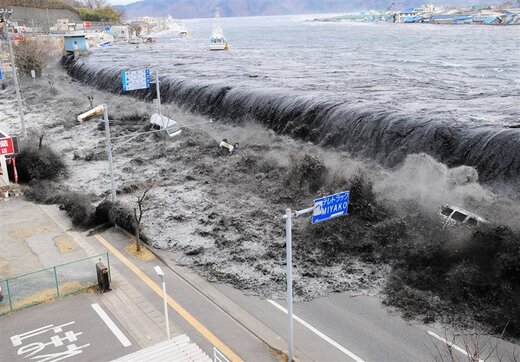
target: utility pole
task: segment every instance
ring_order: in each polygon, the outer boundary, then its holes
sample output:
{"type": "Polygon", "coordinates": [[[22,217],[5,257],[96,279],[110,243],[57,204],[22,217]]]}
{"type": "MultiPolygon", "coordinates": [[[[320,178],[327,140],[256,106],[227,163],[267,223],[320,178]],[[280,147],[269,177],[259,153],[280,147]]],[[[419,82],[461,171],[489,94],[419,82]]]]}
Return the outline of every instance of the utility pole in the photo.
{"type": "Polygon", "coordinates": [[[8,25],[7,18],[12,14],[13,10],[0,8],[0,15],[4,25],[3,27],[9,49],[11,66],[16,93],[17,97],[20,121],[21,121],[22,137],[27,138],[27,132],[25,126],[24,116],[21,96],[20,92],[20,88],[18,80],[17,71],[14,56],[11,38],[8,29],[8,25]]]}
{"type": "Polygon", "coordinates": [[[158,113],[161,117],[162,116],[161,109],[161,101],[160,90],[159,73],[157,69],[156,70],[156,87],[157,99],[158,113]]]}
{"type": "Polygon", "coordinates": [[[116,194],[115,181],[113,165],[112,150],[109,121],[108,114],[108,108],[107,104],[103,104],[104,121],[105,127],[106,145],[108,157],[109,167],[111,182],[111,199],[112,203],[116,203],[116,194]]]}
{"type": "Polygon", "coordinates": [[[50,31],[51,26],[49,14],[49,11],[47,7],[46,10],[47,18],[49,33],[50,35],[51,29],[50,31]]]}

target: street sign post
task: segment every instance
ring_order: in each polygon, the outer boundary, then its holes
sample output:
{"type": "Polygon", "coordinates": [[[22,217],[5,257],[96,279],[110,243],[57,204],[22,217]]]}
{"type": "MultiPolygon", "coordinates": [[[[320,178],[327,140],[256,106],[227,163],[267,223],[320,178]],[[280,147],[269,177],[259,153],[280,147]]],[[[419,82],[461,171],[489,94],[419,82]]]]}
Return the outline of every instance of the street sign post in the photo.
{"type": "MultiPolygon", "coordinates": [[[[304,214],[313,213],[311,220],[313,224],[346,215],[348,215],[348,206],[350,198],[350,192],[346,191],[316,199],[314,201],[314,206],[312,207],[294,212],[294,216],[299,216],[304,214]]],[[[289,207],[283,217],[286,221],[286,260],[287,301],[288,327],[288,361],[293,361],[293,301],[292,284],[293,280],[292,273],[292,219],[293,213],[289,207]]]]}
{"type": "Polygon", "coordinates": [[[349,192],[342,192],[336,194],[327,196],[314,200],[314,205],[312,219],[313,224],[332,219],[338,217],[343,216],[348,214],[349,192]]]}
{"type": "Polygon", "coordinates": [[[122,81],[123,91],[127,91],[150,88],[151,81],[150,70],[148,69],[142,69],[144,70],[126,71],[122,71],[122,81]]]}
{"type": "Polygon", "coordinates": [[[13,139],[10,137],[6,137],[8,138],[0,138],[0,155],[3,156],[11,155],[15,153],[15,148],[13,143],[13,139]]]}
{"type": "Polygon", "coordinates": [[[1,65],[0,63],[0,80],[3,80],[3,75],[1,65]]]}

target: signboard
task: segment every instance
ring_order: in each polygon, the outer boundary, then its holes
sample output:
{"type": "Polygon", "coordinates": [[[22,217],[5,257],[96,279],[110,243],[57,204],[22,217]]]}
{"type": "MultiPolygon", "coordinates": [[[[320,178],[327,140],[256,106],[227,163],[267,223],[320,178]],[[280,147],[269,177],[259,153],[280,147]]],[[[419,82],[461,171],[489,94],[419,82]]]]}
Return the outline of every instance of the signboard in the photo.
{"type": "Polygon", "coordinates": [[[314,206],[312,218],[312,222],[313,224],[349,214],[348,213],[349,191],[327,196],[314,200],[314,206]]]}
{"type": "Polygon", "coordinates": [[[91,22],[87,21],[84,23],[84,26],[88,28],[91,27],[91,22]]]}
{"type": "Polygon", "coordinates": [[[104,26],[106,27],[104,28],[106,32],[109,32],[111,30],[111,26],[110,25],[106,25],[108,26],[104,26]]]}
{"type": "Polygon", "coordinates": [[[128,91],[142,89],[150,88],[151,78],[149,69],[142,69],[144,70],[127,71],[123,71],[122,76],[122,81],[123,91],[128,91]]]}
{"type": "Polygon", "coordinates": [[[0,80],[3,80],[3,76],[2,69],[0,66],[0,80]]]}
{"type": "Polygon", "coordinates": [[[2,156],[11,155],[15,153],[15,149],[14,147],[12,138],[8,137],[9,138],[0,138],[0,156],[2,156]]]}

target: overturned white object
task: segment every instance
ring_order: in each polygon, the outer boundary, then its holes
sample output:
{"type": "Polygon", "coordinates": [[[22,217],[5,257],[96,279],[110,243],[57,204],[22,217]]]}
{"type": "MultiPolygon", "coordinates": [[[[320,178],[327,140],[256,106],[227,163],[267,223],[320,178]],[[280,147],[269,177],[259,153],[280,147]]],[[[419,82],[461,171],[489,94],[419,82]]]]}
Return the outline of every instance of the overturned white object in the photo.
{"type": "Polygon", "coordinates": [[[228,149],[230,154],[234,151],[234,149],[238,147],[239,145],[238,143],[232,144],[228,143],[227,139],[224,139],[220,142],[219,147],[222,148],[226,148],[228,149]]]}
{"type": "Polygon", "coordinates": [[[444,227],[451,227],[456,225],[465,224],[471,226],[477,226],[477,225],[489,223],[487,220],[479,216],[460,207],[452,205],[444,204],[439,210],[436,214],[440,217],[444,224],[444,227]]]}
{"type": "Polygon", "coordinates": [[[182,132],[181,125],[177,122],[165,116],[160,115],[154,112],[151,117],[150,121],[154,129],[159,130],[163,129],[167,132],[170,137],[173,137],[178,135],[182,132]]]}
{"type": "Polygon", "coordinates": [[[97,116],[103,114],[104,110],[104,106],[102,105],[100,105],[88,111],[77,116],[77,120],[81,123],[95,116],[97,116]]]}

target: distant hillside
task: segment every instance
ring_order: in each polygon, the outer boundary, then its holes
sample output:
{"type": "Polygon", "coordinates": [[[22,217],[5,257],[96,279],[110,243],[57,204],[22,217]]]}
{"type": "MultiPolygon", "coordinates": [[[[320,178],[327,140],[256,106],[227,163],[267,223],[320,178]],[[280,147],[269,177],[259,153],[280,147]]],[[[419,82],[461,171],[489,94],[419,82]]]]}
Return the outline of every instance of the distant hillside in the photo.
{"type": "Polygon", "coordinates": [[[67,10],[75,12],[77,11],[73,7],[61,0],[0,0],[0,8],[13,7],[26,7],[44,9],[58,9],[67,10]]]}
{"type": "MultiPolygon", "coordinates": [[[[177,18],[191,18],[212,17],[216,7],[220,7],[222,16],[247,16],[278,15],[346,12],[373,9],[387,9],[393,1],[375,0],[270,0],[144,0],[124,6],[117,6],[126,12],[128,19],[140,16],[162,16],[169,14],[177,18]]],[[[476,0],[445,0],[434,2],[439,5],[472,5],[476,0]]],[[[407,0],[403,1],[395,1],[396,7],[419,6],[427,1],[421,0],[407,0]]]]}

